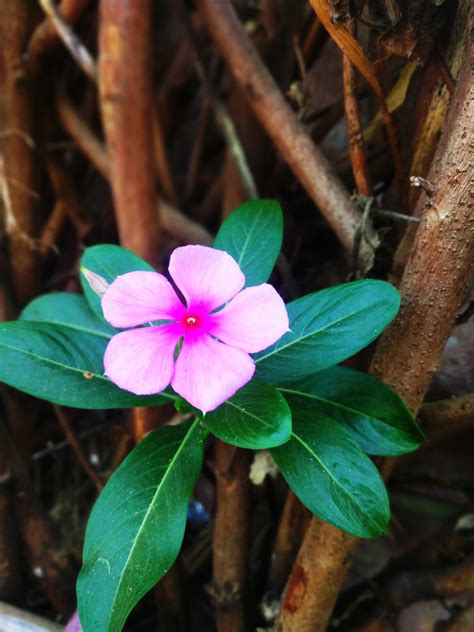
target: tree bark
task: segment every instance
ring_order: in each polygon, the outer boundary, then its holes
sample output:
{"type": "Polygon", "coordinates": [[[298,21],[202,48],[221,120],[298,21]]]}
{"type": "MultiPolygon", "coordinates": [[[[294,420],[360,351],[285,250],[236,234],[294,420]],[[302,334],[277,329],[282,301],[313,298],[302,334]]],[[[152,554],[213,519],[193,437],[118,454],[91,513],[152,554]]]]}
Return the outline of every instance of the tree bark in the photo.
{"type": "Polygon", "coordinates": [[[0,177],[5,217],[5,229],[7,234],[11,277],[13,290],[17,300],[22,305],[33,296],[37,288],[39,276],[38,257],[39,253],[35,241],[39,229],[37,180],[38,172],[38,164],[34,134],[34,85],[24,62],[24,54],[27,42],[36,21],[35,3],[31,0],[1,0],[0,5],[0,17],[1,65],[4,69],[4,81],[3,90],[5,99],[2,132],[2,163],[0,167],[0,177]]]}
{"type": "Polygon", "coordinates": [[[111,167],[111,182],[120,240],[123,245],[150,262],[158,263],[159,243],[159,220],[157,209],[155,182],[154,147],[151,125],[154,118],[152,92],[152,4],[150,0],[121,1],[113,0],[102,0],[100,9],[99,53],[99,92],[102,117],[111,167]]]}
{"type": "Polygon", "coordinates": [[[248,517],[249,471],[249,452],[217,440],[215,448],[217,488],[217,509],[214,521],[213,548],[213,582],[211,590],[215,605],[218,632],[247,632],[245,607],[248,560],[248,517]]]}
{"type": "MultiPolygon", "coordinates": [[[[472,132],[474,124],[474,89],[469,72],[472,61],[472,43],[466,53],[463,67],[433,166],[428,177],[437,189],[431,199],[425,195],[419,199],[421,221],[410,257],[407,263],[401,284],[402,306],[396,319],[381,338],[371,365],[371,373],[396,390],[415,415],[418,411],[459,311],[474,264],[473,232],[474,228],[473,200],[471,188],[472,132]]],[[[281,609],[279,623],[283,632],[321,632],[325,630],[348,568],[350,555],[358,540],[327,524],[319,524],[319,518],[313,518],[288,582],[281,609]],[[295,608],[294,585],[302,586],[295,608]],[[305,581],[297,583],[303,570],[305,581]]],[[[395,462],[391,460],[384,471],[388,476],[395,462]]]]}

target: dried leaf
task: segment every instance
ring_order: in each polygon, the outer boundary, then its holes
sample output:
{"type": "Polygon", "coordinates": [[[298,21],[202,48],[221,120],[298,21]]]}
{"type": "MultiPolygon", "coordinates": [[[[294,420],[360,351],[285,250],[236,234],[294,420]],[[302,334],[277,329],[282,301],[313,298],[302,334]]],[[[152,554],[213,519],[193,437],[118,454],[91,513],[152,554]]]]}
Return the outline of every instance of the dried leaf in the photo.
{"type": "Polygon", "coordinates": [[[377,78],[373,65],[365,54],[361,46],[345,26],[337,23],[333,23],[331,16],[331,7],[328,0],[310,0],[312,6],[318,17],[327,31],[342,51],[365,78],[379,97],[383,100],[383,91],[377,78]]]}
{"type": "MultiPolygon", "coordinates": [[[[406,96],[413,74],[417,67],[417,63],[413,62],[408,62],[402,71],[399,78],[388,95],[385,101],[388,112],[391,113],[400,107],[404,103],[406,96]]],[[[364,140],[370,141],[383,123],[383,113],[381,109],[379,109],[368,127],[364,132],[364,140]]]]}

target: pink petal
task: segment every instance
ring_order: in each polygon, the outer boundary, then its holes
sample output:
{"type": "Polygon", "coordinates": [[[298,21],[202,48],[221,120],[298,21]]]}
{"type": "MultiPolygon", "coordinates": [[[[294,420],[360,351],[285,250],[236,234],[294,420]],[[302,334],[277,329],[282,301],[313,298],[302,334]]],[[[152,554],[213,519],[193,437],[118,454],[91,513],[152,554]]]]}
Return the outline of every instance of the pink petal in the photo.
{"type": "Polygon", "coordinates": [[[208,316],[209,327],[207,332],[228,344],[250,353],[261,351],[277,341],[289,328],[288,314],[283,300],[272,286],[268,284],[263,284],[259,286],[246,288],[242,291],[227,305],[221,310],[208,316]]]}
{"type": "Polygon", "coordinates": [[[188,307],[199,305],[203,305],[210,311],[221,306],[229,300],[244,286],[245,277],[235,260],[226,252],[211,248],[197,245],[192,245],[175,249],[170,258],[169,273],[186,300],[188,307]]]}
{"type": "Polygon", "coordinates": [[[64,632],[83,632],[83,630],[80,623],[77,611],[75,611],[73,615],[69,621],[64,629],[64,632]]]}
{"type": "Polygon", "coordinates": [[[171,383],[174,390],[191,404],[205,413],[216,408],[233,395],[252,378],[255,368],[254,362],[247,353],[219,342],[206,335],[184,340],[180,353],[176,362],[175,371],[171,383]]]}
{"type": "Polygon", "coordinates": [[[150,271],[134,271],[117,277],[106,291],[102,299],[102,307],[105,319],[114,326],[122,328],[131,327],[159,320],[176,320],[183,312],[184,308],[172,286],[164,276],[158,273],[150,271]]]}
{"type": "Polygon", "coordinates": [[[182,329],[175,324],[152,327],[145,327],[121,332],[112,337],[105,351],[104,360],[105,373],[116,385],[123,389],[139,395],[155,394],[162,391],[169,385],[174,369],[174,352],[177,344],[182,334],[182,329]]]}

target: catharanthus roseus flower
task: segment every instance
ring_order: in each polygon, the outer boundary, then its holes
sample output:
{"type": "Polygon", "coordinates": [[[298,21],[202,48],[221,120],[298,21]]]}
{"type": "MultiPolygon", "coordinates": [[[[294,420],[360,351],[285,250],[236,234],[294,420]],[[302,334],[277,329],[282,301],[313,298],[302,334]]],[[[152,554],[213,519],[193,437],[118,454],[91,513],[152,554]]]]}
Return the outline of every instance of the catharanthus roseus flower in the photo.
{"type": "Polygon", "coordinates": [[[163,275],[155,272],[135,271],[117,277],[107,289],[101,301],[105,319],[117,328],[127,328],[165,320],[167,324],[130,329],[113,336],[105,352],[104,361],[106,375],[121,388],[142,395],[158,393],[171,384],[173,390],[194,406],[205,412],[215,409],[251,379],[255,370],[255,364],[249,354],[261,351],[278,340],[288,329],[288,317],[284,303],[273,287],[267,284],[242,289],[246,279],[235,260],[226,252],[202,246],[184,246],[176,249],[171,255],[169,269],[170,276],[185,300],[184,304],[171,284],[163,275]],[[180,339],[182,344],[177,357],[176,352],[180,339]]]}

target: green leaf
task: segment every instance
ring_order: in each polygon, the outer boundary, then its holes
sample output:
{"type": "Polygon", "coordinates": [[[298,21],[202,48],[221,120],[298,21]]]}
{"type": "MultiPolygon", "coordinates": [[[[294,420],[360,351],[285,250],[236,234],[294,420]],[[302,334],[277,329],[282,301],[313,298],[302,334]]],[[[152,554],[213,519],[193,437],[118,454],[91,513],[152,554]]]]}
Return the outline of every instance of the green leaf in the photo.
{"type": "Polygon", "coordinates": [[[110,325],[102,318],[98,318],[89,306],[84,296],[67,292],[60,292],[43,295],[35,299],[26,306],[20,316],[20,320],[42,322],[67,326],[69,328],[109,339],[119,331],[110,325]]]}
{"type": "Polygon", "coordinates": [[[175,426],[165,426],[150,433],[130,454],[112,476],[96,502],[89,519],[85,539],[82,568],[77,585],[79,615],[84,632],[120,632],[130,612],[143,595],[163,577],[176,559],[183,540],[189,500],[203,463],[203,447],[202,432],[198,420],[175,426]]]}
{"type": "Polygon", "coordinates": [[[389,503],[385,487],[379,472],[368,456],[364,454],[352,437],[343,427],[321,413],[315,418],[311,406],[307,406],[307,399],[290,396],[288,402],[292,411],[293,423],[292,437],[289,442],[272,450],[273,456],[281,472],[291,488],[305,506],[313,513],[330,523],[348,532],[360,537],[374,538],[385,532],[390,516],[389,503]]]}
{"type": "Polygon", "coordinates": [[[281,247],[283,231],[283,214],[280,206],[275,200],[250,200],[234,210],[222,224],[215,239],[213,246],[229,253],[238,263],[246,278],[246,286],[258,285],[267,281],[273,269],[281,247]]]}
{"type": "Polygon", "coordinates": [[[11,386],[36,397],[62,405],[88,409],[101,409],[146,406],[160,406],[175,398],[165,393],[151,396],[138,396],[120,389],[104,376],[103,357],[109,338],[105,333],[92,333],[79,330],[76,326],[54,324],[22,320],[0,324],[0,380],[11,386]]]}
{"type": "MultiPolygon", "coordinates": [[[[86,268],[99,275],[105,279],[109,284],[118,276],[128,272],[140,270],[149,271],[154,271],[154,268],[145,261],[125,248],[116,245],[106,244],[91,247],[86,249],[81,259],[80,268],[86,268]]],[[[83,273],[81,271],[80,276],[81,283],[87,300],[91,308],[99,317],[103,318],[101,303],[101,299],[91,288],[83,273]]]]}
{"type": "Polygon", "coordinates": [[[399,293],[393,286],[383,281],[371,280],[362,280],[341,285],[305,296],[287,305],[291,330],[273,345],[255,356],[257,364],[257,378],[273,384],[279,384],[297,379],[334,365],[353,355],[374,340],[387,326],[397,314],[400,303],[399,293]]]}
{"type": "Polygon", "coordinates": [[[291,434],[291,412],[283,396],[272,386],[256,381],[252,381],[240,390],[229,400],[215,410],[205,415],[204,422],[207,428],[220,439],[235,446],[257,450],[264,449],[280,445],[288,440],[291,434]]]}
{"type": "Polygon", "coordinates": [[[410,412],[398,395],[383,383],[368,375],[345,367],[334,367],[297,380],[280,388],[284,395],[295,395],[306,399],[307,405],[311,407],[316,420],[320,414],[342,424],[366,453],[378,455],[401,455],[414,450],[425,441],[424,435],[410,412]]]}

